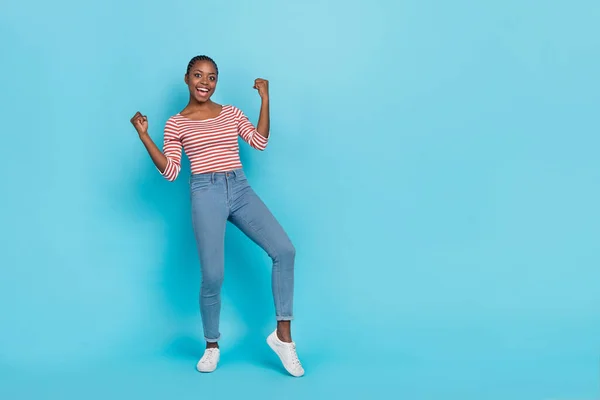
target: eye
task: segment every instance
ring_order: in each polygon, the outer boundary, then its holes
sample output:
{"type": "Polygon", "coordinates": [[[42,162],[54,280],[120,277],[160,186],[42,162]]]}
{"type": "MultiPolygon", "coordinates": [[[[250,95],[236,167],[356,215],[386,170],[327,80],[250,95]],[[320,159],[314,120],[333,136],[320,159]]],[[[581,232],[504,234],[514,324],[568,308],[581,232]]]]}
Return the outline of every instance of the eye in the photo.
{"type": "Polygon", "coordinates": [[[193,75],[197,78],[200,78],[200,74],[198,73],[197,73],[193,75]]]}
{"type": "Polygon", "coordinates": [[[215,81],[217,79],[213,76],[211,76],[210,79],[211,81],[215,81]]]}

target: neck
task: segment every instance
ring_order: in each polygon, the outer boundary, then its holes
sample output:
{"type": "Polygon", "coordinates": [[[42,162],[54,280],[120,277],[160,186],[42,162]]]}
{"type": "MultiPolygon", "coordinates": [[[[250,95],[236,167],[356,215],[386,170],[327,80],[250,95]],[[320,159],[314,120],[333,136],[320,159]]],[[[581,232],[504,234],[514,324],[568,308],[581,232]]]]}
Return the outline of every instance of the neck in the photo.
{"type": "Polygon", "coordinates": [[[192,96],[191,95],[188,103],[188,107],[195,109],[208,109],[212,107],[214,103],[210,99],[205,102],[199,102],[192,96]]]}

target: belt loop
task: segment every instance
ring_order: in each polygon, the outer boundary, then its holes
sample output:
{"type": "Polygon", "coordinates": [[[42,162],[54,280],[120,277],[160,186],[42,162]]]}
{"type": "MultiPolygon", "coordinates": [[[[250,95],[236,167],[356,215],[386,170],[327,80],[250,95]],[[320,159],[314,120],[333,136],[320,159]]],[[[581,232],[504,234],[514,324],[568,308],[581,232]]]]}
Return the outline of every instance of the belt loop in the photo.
{"type": "Polygon", "coordinates": [[[215,172],[211,173],[211,184],[214,184],[214,176],[215,174],[213,173],[215,172]]]}

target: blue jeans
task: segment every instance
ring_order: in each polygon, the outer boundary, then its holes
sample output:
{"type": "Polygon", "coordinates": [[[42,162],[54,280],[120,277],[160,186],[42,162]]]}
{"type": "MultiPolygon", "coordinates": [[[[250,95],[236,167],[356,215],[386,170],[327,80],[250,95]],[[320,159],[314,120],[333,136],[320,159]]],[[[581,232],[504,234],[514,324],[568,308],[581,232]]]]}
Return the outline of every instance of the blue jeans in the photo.
{"type": "Polygon", "coordinates": [[[192,220],[200,261],[202,277],[200,299],[200,308],[205,340],[209,342],[216,342],[221,338],[219,328],[221,305],[221,292],[224,276],[224,245],[226,222],[231,222],[266,252],[272,261],[272,292],[274,300],[276,321],[293,320],[293,300],[295,249],[287,234],[272,214],[250,186],[242,169],[237,169],[229,172],[195,174],[190,177],[192,220]]]}

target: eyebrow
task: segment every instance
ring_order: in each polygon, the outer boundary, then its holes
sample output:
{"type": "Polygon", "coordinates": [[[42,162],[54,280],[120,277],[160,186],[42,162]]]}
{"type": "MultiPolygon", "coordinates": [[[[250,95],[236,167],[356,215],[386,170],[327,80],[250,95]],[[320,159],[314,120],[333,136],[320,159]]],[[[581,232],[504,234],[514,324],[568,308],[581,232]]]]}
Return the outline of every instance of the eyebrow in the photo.
{"type": "MultiPolygon", "coordinates": [[[[204,73],[204,71],[197,69],[195,69],[194,72],[199,72],[204,73]]],[[[212,72],[207,73],[210,75],[216,75],[216,73],[212,72]]]]}

